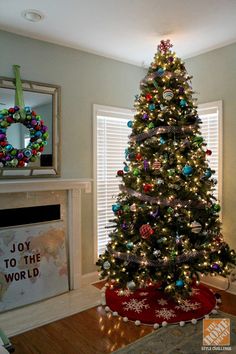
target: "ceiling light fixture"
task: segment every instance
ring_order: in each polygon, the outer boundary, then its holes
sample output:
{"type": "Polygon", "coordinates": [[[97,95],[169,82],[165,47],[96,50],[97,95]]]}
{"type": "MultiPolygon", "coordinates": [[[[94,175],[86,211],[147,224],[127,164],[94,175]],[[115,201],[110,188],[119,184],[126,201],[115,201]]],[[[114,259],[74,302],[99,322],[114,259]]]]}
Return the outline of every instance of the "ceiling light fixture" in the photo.
{"type": "Polygon", "coordinates": [[[22,14],[23,18],[31,22],[38,22],[43,20],[44,18],[44,16],[40,11],[32,9],[28,9],[22,12],[22,14]]]}

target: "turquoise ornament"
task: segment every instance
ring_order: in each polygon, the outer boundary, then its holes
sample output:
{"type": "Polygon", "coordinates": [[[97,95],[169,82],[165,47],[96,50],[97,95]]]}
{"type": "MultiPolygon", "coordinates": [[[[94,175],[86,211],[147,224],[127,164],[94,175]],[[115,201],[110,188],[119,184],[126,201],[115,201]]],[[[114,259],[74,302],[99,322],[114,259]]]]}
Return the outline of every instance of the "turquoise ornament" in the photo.
{"type": "Polygon", "coordinates": [[[159,141],[161,145],[165,144],[166,141],[165,140],[163,137],[160,137],[159,141]]]}
{"type": "Polygon", "coordinates": [[[128,250],[132,250],[134,246],[133,242],[127,242],[126,247],[128,250]]]}
{"type": "Polygon", "coordinates": [[[162,77],[164,74],[165,70],[162,68],[160,68],[155,72],[157,76],[162,77]]]}
{"type": "Polygon", "coordinates": [[[128,121],[127,124],[127,125],[130,129],[131,127],[132,129],[133,123],[132,121],[128,121]]]}
{"type": "Polygon", "coordinates": [[[180,280],[177,280],[175,284],[176,284],[177,287],[183,287],[184,285],[184,283],[182,279],[178,279],[180,280]]]}
{"type": "Polygon", "coordinates": [[[25,149],[23,152],[25,157],[30,158],[32,154],[32,151],[29,149],[25,149]]]}
{"type": "Polygon", "coordinates": [[[186,107],[187,103],[186,100],[182,99],[181,98],[180,105],[182,108],[186,107]]]}
{"type": "Polygon", "coordinates": [[[125,166],[124,169],[125,172],[129,172],[129,167],[127,166],[125,166]]]}
{"type": "Polygon", "coordinates": [[[121,207],[121,206],[118,202],[117,204],[113,204],[112,206],[112,210],[114,213],[118,211],[121,207]]]}
{"type": "Polygon", "coordinates": [[[9,144],[5,146],[5,148],[7,151],[11,151],[13,148],[13,146],[9,144]]]}
{"type": "Polygon", "coordinates": [[[24,109],[26,113],[31,113],[32,112],[31,107],[27,106],[24,108],[24,109]]]}
{"type": "Polygon", "coordinates": [[[155,110],[155,105],[156,104],[152,103],[150,104],[149,105],[149,110],[151,111],[155,110]]]}
{"type": "Polygon", "coordinates": [[[209,178],[212,176],[212,172],[211,169],[207,169],[204,174],[204,177],[209,178]]]}
{"type": "Polygon", "coordinates": [[[186,164],[182,170],[182,174],[186,176],[190,176],[192,174],[193,170],[193,168],[191,166],[187,165],[186,164]]]}

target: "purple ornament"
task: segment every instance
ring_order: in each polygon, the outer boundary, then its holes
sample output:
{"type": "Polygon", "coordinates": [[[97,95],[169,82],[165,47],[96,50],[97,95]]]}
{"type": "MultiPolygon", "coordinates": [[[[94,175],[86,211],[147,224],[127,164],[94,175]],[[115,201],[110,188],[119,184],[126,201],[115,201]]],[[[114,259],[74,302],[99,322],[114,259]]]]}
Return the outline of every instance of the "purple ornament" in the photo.
{"type": "Polygon", "coordinates": [[[184,93],[184,87],[180,86],[179,89],[179,93],[182,94],[184,93]]]}
{"type": "Polygon", "coordinates": [[[149,164],[147,160],[145,159],[143,162],[145,172],[146,170],[147,172],[148,167],[149,169],[149,164]]]}
{"type": "Polygon", "coordinates": [[[19,160],[23,158],[24,156],[25,155],[21,152],[19,152],[17,156],[17,160],[18,158],[19,160]]]}
{"type": "Polygon", "coordinates": [[[216,271],[220,271],[220,266],[216,263],[215,262],[212,266],[212,270],[216,271]]]}
{"type": "Polygon", "coordinates": [[[155,218],[159,216],[159,207],[155,212],[151,211],[150,214],[153,218],[155,218]]]}
{"type": "Polygon", "coordinates": [[[4,134],[0,134],[0,138],[1,140],[5,139],[6,135],[4,134]]]}
{"type": "Polygon", "coordinates": [[[127,229],[127,224],[126,223],[122,223],[121,226],[122,229],[125,230],[127,229]]]}
{"type": "Polygon", "coordinates": [[[33,126],[37,125],[37,122],[34,118],[31,122],[32,127],[33,126]]]}
{"type": "Polygon", "coordinates": [[[172,63],[174,59],[172,56],[168,58],[169,62],[172,63]]]}
{"type": "Polygon", "coordinates": [[[5,158],[6,161],[10,161],[11,160],[11,156],[9,155],[8,154],[5,158]]]}
{"type": "Polygon", "coordinates": [[[144,120],[148,119],[148,114],[146,112],[144,115],[143,113],[142,119],[144,120]]]}

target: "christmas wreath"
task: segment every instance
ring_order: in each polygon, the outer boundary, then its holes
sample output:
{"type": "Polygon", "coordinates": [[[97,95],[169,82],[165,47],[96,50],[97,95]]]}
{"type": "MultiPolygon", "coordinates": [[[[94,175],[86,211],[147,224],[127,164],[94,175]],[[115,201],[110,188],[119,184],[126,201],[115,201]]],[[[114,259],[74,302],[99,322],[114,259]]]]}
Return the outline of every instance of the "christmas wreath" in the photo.
{"type": "Polygon", "coordinates": [[[34,162],[42,153],[47,142],[48,137],[47,126],[44,125],[44,122],[39,115],[29,107],[24,107],[22,84],[20,78],[20,71],[19,73],[20,66],[16,65],[13,65],[16,80],[15,84],[16,88],[15,93],[15,107],[7,109],[2,109],[0,112],[0,167],[25,167],[30,162],[34,162]],[[29,129],[30,136],[30,140],[26,148],[18,149],[10,144],[7,139],[7,130],[13,123],[20,123],[29,129]]]}
{"type": "Polygon", "coordinates": [[[48,135],[47,128],[39,115],[29,107],[25,107],[22,111],[19,106],[15,106],[14,108],[4,109],[0,111],[0,167],[22,167],[26,166],[29,162],[33,162],[40,156],[43,151],[44,147],[47,143],[48,135]],[[30,141],[26,148],[21,149],[17,149],[8,142],[7,137],[7,130],[13,123],[22,123],[25,127],[29,129],[30,137],[30,141]]]}

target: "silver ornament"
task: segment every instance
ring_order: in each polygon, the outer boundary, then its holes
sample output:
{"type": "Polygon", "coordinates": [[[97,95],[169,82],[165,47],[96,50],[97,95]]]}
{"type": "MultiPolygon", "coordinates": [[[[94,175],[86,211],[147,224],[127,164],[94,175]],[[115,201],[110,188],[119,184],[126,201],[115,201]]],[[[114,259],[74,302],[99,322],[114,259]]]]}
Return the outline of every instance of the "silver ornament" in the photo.
{"type": "Polygon", "coordinates": [[[131,290],[134,290],[136,287],[136,285],[134,281],[131,281],[127,282],[127,288],[131,290]]]}
{"type": "Polygon", "coordinates": [[[190,226],[191,228],[191,230],[192,232],[197,234],[200,233],[200,232],[202,228],[201,224],[196,221],[193,221],[190,226]]]}
{"type": "Polygon", "coordinates": [[[108,270],[110,267],[111,266],[109,262],[107,261],[106,260],[103,264],[103,268],[106,270],[108,270]]]}

